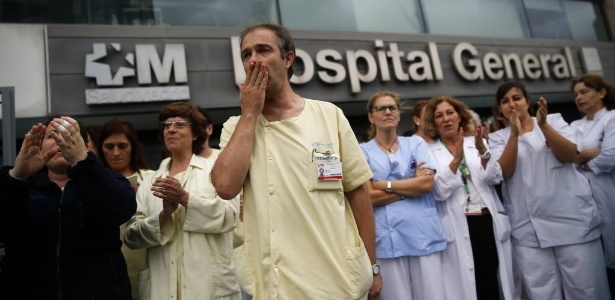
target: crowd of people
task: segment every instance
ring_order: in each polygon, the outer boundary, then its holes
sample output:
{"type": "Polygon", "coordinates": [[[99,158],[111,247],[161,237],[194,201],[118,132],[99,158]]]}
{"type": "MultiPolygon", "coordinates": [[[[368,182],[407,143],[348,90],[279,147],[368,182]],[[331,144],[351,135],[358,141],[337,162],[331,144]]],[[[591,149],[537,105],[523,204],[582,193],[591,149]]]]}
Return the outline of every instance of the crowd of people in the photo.
{"type": "Polygon", "coordinates": [[[248,27],[240,34],[241,56],[247,77],[239,88],[241,115],[224,122],[218,150],[208,144],[214,127],[207,111],[185,102],[170,102],[158,112],[159,136],[168,154],[155,171],[148,167],[134,124],[118,117],[98,126],[85,126],[69,116],[54,116],[44,124],[35,124],[26,134],[14,164],[0,169],[0,237],[5,244],[5,256],[0,262],[0,299],[349,299],[420,300],[611,299],[615,289],[615,86],[597,74],[585,74],[571,81],[570,90],[582,118],[569,124],[559,113],[550,113],[547,99],[533,100],[521,82],[505,82],[495,89],[492,124],[484,124],[461,100],[445,95],[417,102],[409,115],[414,127],[399,136],[405,104],[394,91],[379,91],[366,103],[370,128],[360,144],[341,109],[328,102],[303,98],[290,85],[295,57],[294,41],[286,28],[268,23],[248,27]]]}

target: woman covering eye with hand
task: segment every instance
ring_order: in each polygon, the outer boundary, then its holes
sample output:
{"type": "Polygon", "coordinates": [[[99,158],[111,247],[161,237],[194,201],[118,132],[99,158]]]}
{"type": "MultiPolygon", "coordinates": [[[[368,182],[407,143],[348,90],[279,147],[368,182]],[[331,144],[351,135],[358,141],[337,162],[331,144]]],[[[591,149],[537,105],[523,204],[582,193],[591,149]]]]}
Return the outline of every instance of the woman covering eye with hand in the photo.
{"type": "MultiPolygon", "coordinates": [[[[139,185],[145,177],[154,173],[154,171],[148,169],[143,151],[143,147],[140,142],[136,130],[131,122],[119,118],[115,118],[103,124],[98,135],[97,151],[99,159],[105,166],[121,174],[130,180],[132,188],[136,191],[139,185]]],[[[138,274],[146,269],[146,256],[145,249],[129,249],[126,245],[122,245],[122,252],[126,260],[128,270],[128,274],[131,282],[133,299],[140,299],[138,291],[139,285],[138,274]]],[[[123,238],[125,232],[125,223],[120,226],[120,233],[123,238]]]]}
{"type": "Polygon", "coordinates": [[[205,131],[205,120],[202,114],[192,105],[182,102],[166,104],[157,115],[161,125],[160,135],[171,156],[162,161],[158,170],[151,176],[146,177],[137,191],[137,211],[126,226],[125,242],[131,249],[146,248],[149,269],[140,274],[139,296],[145,299],[224,299],[237,300],[241,299],[239,286],[236,280],[232,258],[233,240],[233,231],[239,223],[239,197],[228,200],[224,200],[217,196],[210,180],[210,174],[213,163],[200,156],[206,136],[205,131]]]}
{"type": "Polygon", "coordinates": [[[578,169],[588,180],[603,221],[602,236],[602,242],[604,250],[611,295],[615,295],[615,202],[613,201],[615,192],[615,85],[605,80],[602,76],[595,74],[585,74],[572,81],[571,87],[578,110],[585,115],[582,119],[572,122],[571,127],[575,130],[578,150],[577,161],[578,169]]]}
{"type": "Polygon", "coordinates": [[[425,107],[423,114],[423,122],[425,133],[432,141],[429,146],[438,171],[435,177],[434,198],[447,236],[448,244],[447,249],[442,252],[443,280],[447,299],[475,299],[484,300],[499,299],[498,272],[504,299],[514,299],[514,286],[513,282],[509,220],[493,186],[500,181],[501,177],[488,180],[488,173],[498,172],[497,162],[491,159],[489,149],[482,137],[482,127],[475,124],[470,113],[464,103],[450,96],[440,96],[431,99],[425,107]]]}
{"type": "Polygon", "coordinates": [[[497,161],[504,179],[503,184],[504,205],[509,214],[512,230],[512,242],[516,261],[519,267],[528,296],[533,299],[611,299],[606,277],[604,257],[599,238],[601,233],[601,220],[588,182],[575,168],[577,153],[573,129],[565,122],[560,114],[548,114],[547,101],[542,97],[538,102],[538,110],[535,118],[529,115],[530,98],[525,88],[520,82],[506,82],[497,89],[496,96],[501,112],[509,123],[509,127],[490,134],[491,159],[497,161]]]}
{"type": "Polygon", "coordinates": [[[373,173],[373,178],[368,183],[369,193],[374,209],[376,228],[376,254],[383,282],[380,298],[386,300],[409,299],[445,299],[441,280],[440,253],[446,246],[446,241],[441,223],[436,210],[434,200],[430,192],[433,186],[435,170],[424,140],[419,136],[403,137],[397,135],[397,127],[400,120],[400,100],[394,92],[383,91],[375,94],[367,104],[368,116],[375,136],[367,142],[360,145],[373,173]]]}

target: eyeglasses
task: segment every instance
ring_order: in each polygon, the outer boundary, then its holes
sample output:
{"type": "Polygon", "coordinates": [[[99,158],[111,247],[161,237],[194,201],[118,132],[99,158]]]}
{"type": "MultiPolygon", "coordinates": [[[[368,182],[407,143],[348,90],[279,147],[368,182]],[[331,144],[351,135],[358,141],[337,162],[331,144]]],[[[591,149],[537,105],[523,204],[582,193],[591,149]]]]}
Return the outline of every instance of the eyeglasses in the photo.
{"type": "Polygon", "coordinates": [[[178,129],[182,129],[190,125],[191,125],[191,123],[187,121],[169,121],[165,122],[161,122],[160,124],[162,129],[170,129],[173,125],[178,129]]]}
{"type": "Polygon", "coordinates": [[[391,112],[391,113],[396,112],[399,110],[399,106],[395,104],[396,105],[387,105],[375,106],[373,107],[373,111],[375,111],[379,113],[385,113],[387,109],[391,112]]]}

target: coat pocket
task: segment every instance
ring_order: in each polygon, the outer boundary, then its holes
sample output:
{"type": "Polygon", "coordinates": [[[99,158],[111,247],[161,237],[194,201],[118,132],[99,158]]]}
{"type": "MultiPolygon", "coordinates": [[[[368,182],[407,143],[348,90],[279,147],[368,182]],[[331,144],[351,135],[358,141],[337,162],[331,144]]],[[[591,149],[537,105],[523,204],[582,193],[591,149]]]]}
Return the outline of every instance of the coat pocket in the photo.
{"type": "Polygon", "coordinates": [[[138,291],[139,299],[145,300],[150,299],[151,299],[151,281],[149,269],[145,269],[145,270],[138,273],[138,291]]]}
{"type": "Polygon", "coordinates": [[[358,247],[348,247],[345,252],[348,269],[348,276],[351,299],[359,299],[367,294],[373,282],[373,276],[369,257],[363,243],[358,247]]]}
{"type": "Polygon", "coordinates": [[[212,277],[214,293],[214,298],[224,298],[235,294],[239,294],[240,292],[239,286],[236,279],[233,261],[232,260],[233,255],[232,250],[227,252],[217,253],[211,253],[212,267],[212,277]]]}
{"type": "Polygon", "coordinates": [[[509,217],[508,215],[500,212],[497,212],[494,216],[493,220],[495,224],[494,225],[496,237],[498,238],[500,242],[504,242],[510,240],[511,234],[511,227],[509,217]]]}
{"type": "Polygon", "coordinates": [[[250,295],[254,295],[256,289],[254,279],[250,270],[248,254],[244,243],[244,245],[238,247],[233,250],[234,264],[235,271],[237,280],[238,280],[239,284],[243,290],[250,295]]]}

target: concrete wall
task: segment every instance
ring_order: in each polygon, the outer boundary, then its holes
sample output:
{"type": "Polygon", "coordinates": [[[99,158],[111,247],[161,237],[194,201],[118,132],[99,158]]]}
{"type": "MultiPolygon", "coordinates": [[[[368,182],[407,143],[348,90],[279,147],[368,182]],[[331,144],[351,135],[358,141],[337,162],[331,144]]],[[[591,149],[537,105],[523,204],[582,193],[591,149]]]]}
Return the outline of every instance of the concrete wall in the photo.
{"type": "Polygon", "coordinates": [[[0,87],[15,87],[15,111],[17,118],[39,117],[47,115],[47,95],[46,40],[45,25],[40,25],[0,24],[0,87]]]}

